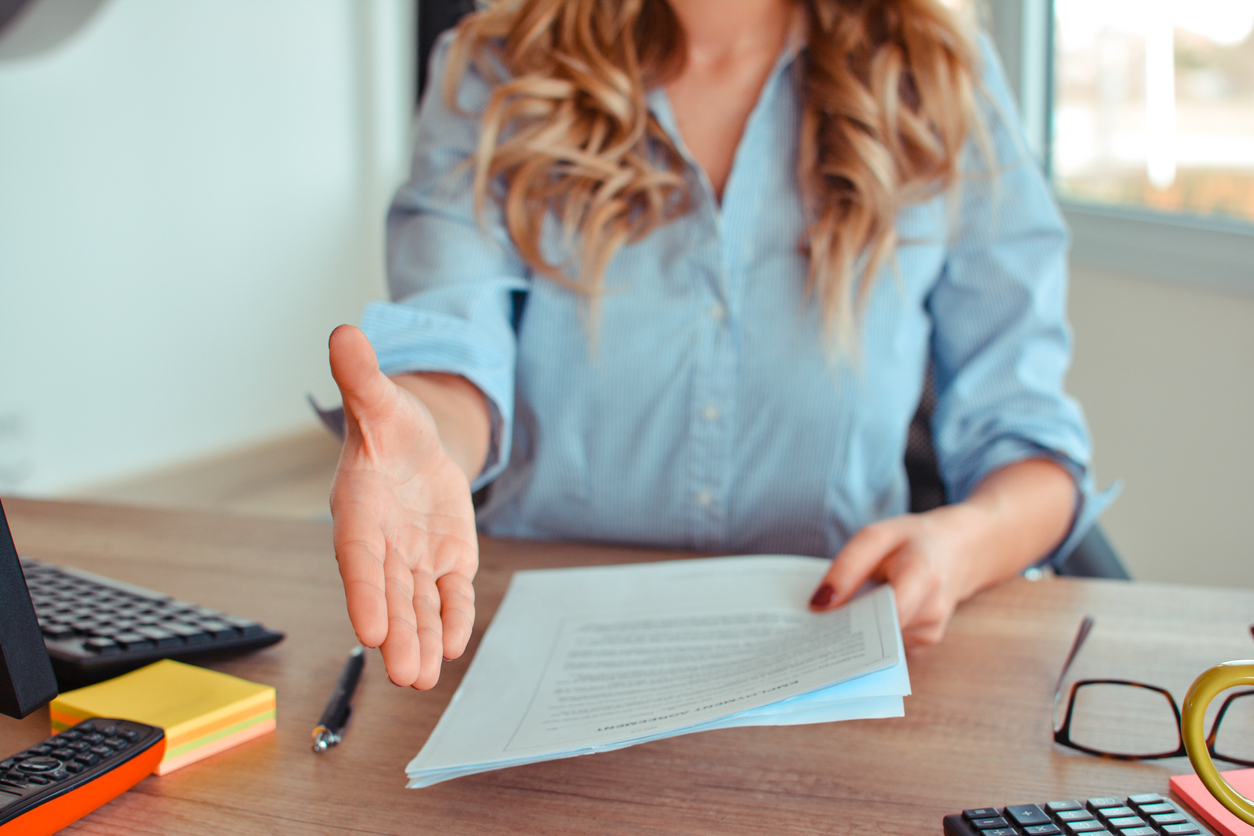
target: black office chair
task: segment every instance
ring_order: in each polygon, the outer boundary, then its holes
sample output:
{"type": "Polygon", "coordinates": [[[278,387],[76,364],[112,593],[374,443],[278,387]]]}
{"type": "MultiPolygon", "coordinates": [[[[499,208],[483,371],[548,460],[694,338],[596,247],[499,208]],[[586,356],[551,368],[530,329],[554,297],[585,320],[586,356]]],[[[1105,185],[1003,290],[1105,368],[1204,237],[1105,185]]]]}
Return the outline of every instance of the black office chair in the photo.
{"type": "MultiPolygon", "coordinates": [[[[918,408],[910,426],[905,462],[910,489],[910,511],[917,512],[930,510],[947,503],[945,488],[940,476],[932,440],[930,420],[936,398],[932,377],[929,371],[918,408]]],[[[416,73],[418,102],[424,93],[430,52],[439,35],[456,24],[465,14],[474,9],[473,0],[423,0],[419,5],[417,41],[418,47],[416,73]]],[[[1095,525],[1077,545],[1068,558],[1054,569],[1058,575],[1131,580],[1130,576],[1099,527],[1095,525]]],[[[323,411],[311,399],[310,403],[332,432],[343,437],[343,414],[340,410],[323,411]]],[[[482,490],[476,497],[476,507],[483,498],[482,490]]]]}

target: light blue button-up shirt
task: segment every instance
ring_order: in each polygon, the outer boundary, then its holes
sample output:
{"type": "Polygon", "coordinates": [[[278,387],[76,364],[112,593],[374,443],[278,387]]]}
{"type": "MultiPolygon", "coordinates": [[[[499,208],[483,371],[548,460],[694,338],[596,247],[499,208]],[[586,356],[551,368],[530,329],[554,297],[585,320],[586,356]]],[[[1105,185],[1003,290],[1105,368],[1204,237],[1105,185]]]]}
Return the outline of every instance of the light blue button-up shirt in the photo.
{"type": "MultiPolygon", "coordinates": [[[[481,226],[474,216],[467,160],[478,142],[478,120],[448,108],[441,95],[449,36],[437,46],[430,87],[418,120],[412,178],[399,190],[389,216],[388,261],[392,302],[371,304],[362,322],[386,373],[437,371],[463,375],[486,395],[492,418],[491,449],[475,488],[491,483],[488,501],[478,511],[479,530],[492,535],[634,544],[727,553],[777,552],[831,556],[863,525],[908,510],[908,486],[903,461],[907,430],[931,361],[939,394],[932,432],[949,500],[963,500],[988,473],[1022,459],[1045,457],[1064,463],[1080,484],[1077,518],[1060,556],[1083,534],[1102,503],[1091,498],[1090,445],[1080,409],[1061,389],[1071,350],[1065,312],[1067,234],[1039,170],[1025,150],[1000,68],[985,44],[983,83],[991,100],[984,109],[997,163],[991,169],[974,147],[964,157],[968,174],[956,196],[940,196],[900,212],[895,260],[875,282],[860,325],[858,357],[833,359],[818,310],[806,293],[807,261],[799,246],[806,223],[795,175],[800,107],[796,49],[782,53],[745,127],[721,204],[683,143],[663,90],[651,91],[648,106],[684,156],[694,204],[688,214],[620,250],[608,267],[592,346],[586,298],[532,273],[516,253],[493,207],[481,226]]],[[[459,85],[458,102],[467,115],[480,112],[491,88],[472,68],[459,85]]],[[[561,231],[550,222],[542,245],[555,260],[563,255],[561,231]]]]}

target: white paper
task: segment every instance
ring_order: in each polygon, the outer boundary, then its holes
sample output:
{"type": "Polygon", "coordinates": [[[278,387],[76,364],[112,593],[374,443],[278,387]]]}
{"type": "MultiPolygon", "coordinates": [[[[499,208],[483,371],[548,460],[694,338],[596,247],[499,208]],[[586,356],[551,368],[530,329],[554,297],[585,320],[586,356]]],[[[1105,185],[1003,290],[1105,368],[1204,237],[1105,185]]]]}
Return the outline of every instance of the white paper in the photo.
{"type": "Polygon", "coordinates": [[[830,613],[812,614],[804,605],[829,562],[790,555],[699,559],[619,566],[517,572],[462,682],[424,748],[406,769],[413,787],[490,769],[616,748],[676,734],[725,726],[822,722],[860,717],[900,716],[909,686],[891,589],[883,586],[830,613]]]}

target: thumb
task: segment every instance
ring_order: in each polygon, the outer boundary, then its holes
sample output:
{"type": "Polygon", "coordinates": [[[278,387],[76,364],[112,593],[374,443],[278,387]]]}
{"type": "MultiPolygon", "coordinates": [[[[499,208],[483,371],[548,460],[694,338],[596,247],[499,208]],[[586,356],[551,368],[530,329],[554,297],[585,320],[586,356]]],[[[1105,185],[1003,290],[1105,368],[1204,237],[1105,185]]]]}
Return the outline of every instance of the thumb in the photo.
{"type": "Polygon", "coordinates": [[[334,330],[329,339],[329,348],[331,372],[341,392],[345,410],[353,419],[371,418],[387,403],[388,379],[380,372],[376,355],[368,339],[362,331],[351,325],[341,325],[334,330]]]}

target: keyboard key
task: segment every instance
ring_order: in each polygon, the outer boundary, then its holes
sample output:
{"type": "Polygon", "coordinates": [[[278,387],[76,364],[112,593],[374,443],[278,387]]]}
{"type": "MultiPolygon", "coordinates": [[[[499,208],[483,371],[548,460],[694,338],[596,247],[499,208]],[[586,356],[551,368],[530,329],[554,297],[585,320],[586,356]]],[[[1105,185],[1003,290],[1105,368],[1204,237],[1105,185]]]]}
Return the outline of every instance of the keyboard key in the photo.
{"type": "Polygon", "coordinates": [[[1063,832],[1055,825],[1051,823],[1050,824],[1038,825],[1024,827],[1023,831],[1026,836],[1059,836],[1063,832]]]}
{"type": "Polygon", "coordinates": [[[53,747],[46,744],[38,744],[27,749],[27,754],[31,755],[44,756],[49,754],[53,747]]]}
{"type": "Polygon", "coordinates": [[[38,785],[46,785],[51,783],[51,779],[42,775],[33,774],[31,775],[27,775],[26,780],[30,783],[38,785]]]}
{"type": "Polygon", "coordinates": [[[41,622],[41,631],[46,638],[54,641],[71,637],[76,634],[73,628],[63,623],[45,623],[41,622]]]}
{"type": "Polygon", "coordinates": [[[1177,812],[1171,813],[1150,815],[1152,823],[1160,827],[1168,825],[1184,823],[1188,821],[1186,817],[1177,812]]]}
{"type": "Polygon", "coordinates": [[[239,630],[243,635],[248,636],[255,635],[264,632],[264,627],[258,622],[245,618],[233,616],[223,616],[222,620],[239,630]]]}
{"type": "Polygon", "coordinates": [[[1153,804],[1162,803],[1166,800],[1158,793],[1148,793],[1131,796],[1127,799],[1130,806],[1138,807],[1147,804],[1153,804]]]}
{"type": "Polygon", "coordinates": [[[981,831],[981,836],[1019,836],[1016,830],[1008,827],[1006,828],[999,828],[981,831]]]}
{"type": "Polygon", "coordinates": [[[1045,805],[1045,809],[1051,814],[1056,814],[1062,812],[1069,811],[1082,810],[1083,806],[1079,801],[1073,800],[1052,801],[1045,805]]]}
{"type": "Polygon", "coordinates": [[[115,725],[109,724],[100,729],[100,733],[106,737],[110,737],[116,735],[117,731],[117,727],[115,725]]]}
{"type": "Polygon", "coordinates": [[[214,619],[204,619],[199,621],[199,626],[203,629],[210,633],[212,637],[216,639],[229,638],[237,635],[235,629],[229,624],[223,621],[214,619]]]}
{"type": "Polygon", "coordinates": [[[17,766],[18,770],[24,773],[34,773],[53,772],[61,766],[61,762],[53,758],[41,756],[25,760],[17,766]]]}
{"type": "Polygon", "coordinates": [[[174,633],[156,626],[146,627],[134,627],[134,632],[141,634],[149,639],[158,647],[168,647],[181,645],[184,641],[174,633]]]}
{"type": "Polygon", "coordinates": [[[82,740],[75,740],[68,743],[65,748],[77,753],[78,752],[88,751],[90,748],[90,744],[82,740]]]}
{"type": "Polygon", "coordinates": [[[84,648],[94,653],[101,655],[106,655],[120,652],[121,649],[118,644],[114,639],[102,636],[97,636],[88,639],[82,643],[84,648]]]}
{"type": "Polygon", "coordinates": [[[80,763],[85,767],[94,766],[100,762],[100,757],[90,752],[83,753],[80,753],[76,756],[75,761],[80,763]]]}
{"type": "Polygon", "coordinates": [[[107,757],[115,753],[112,748],[102,745],[96,745],[91,748],[89,752],[101,757],[107,757]]]}
{"type": "Polygon", "coordinates": [[[103,742],[104,736],[95,730],[95,726],[91,726],[91,731],[88,733],[83,735],[82,739],[88,743],[94,745],[103,742]]]}
{"type": "Polygon", "coordinates": [[[71,750],[67,748],[56,748],[51,752],[51,756],[63,761],[72,758],[75,753],[71,750]]]}
{"type": "Polygon", "coordinates": [[[1177,812],[1175,807],[1171,804],[1167,803],[1151,803],[1139,805],[1137,809],[1144,816],[1177,812]]]}
{"type": "Polygon", "coordinates": [[[180,637],[189,644],[208,641],[213,638],[208,631],[199,626],[179,621],[162,621],[161,627],[180,637]]]}
{"type": "Polygon", "coordinates": [[[1093,813],[1086,809],[1080,809],[1076,810],[1066,810],[1056,813],[1055,817],[1058,821],[1063,822],[1091,821],[1095,818],[1093,813]]]}
{"type": "Polygon", "coordinates": [[[77,730],[72,728],[61,732],[58,736],[59,739],[64,740],[77,740],[80,736],[80,732],[77,730]]]}
{"type": "Polygon", "coordinates": [[[1004,815],[1021,827],[1046,824],[1050,823],[1050,819],[1038,805],[1031,804],[1013,805],[1004,808],[1004,815]]]}
{"type": "Polygon", "coordinates": [[[1154,828],[1145,826],[1130,828],[1119,831],[1121,836],[1160,836],[1154,828]]]}
{"type": "Polygon", "coordinates": [[[119,735],[120,735],[130,742],[134,742],[139,739],[139,734],[133,730],[127,729],[119,730],[119,735]]]}
{"type": "Polygon", "coordinates": [[[1191,823],[1183,823],[1181,824],[1169,824],[1162,827],[1161,832],[1166,836],[1190,836],[1201,833],[1198,827],[1191,823]]]}
{"type": "Polygon", "coordinates": [[[1109,829],[1114,829],[1125,830],[1131,828],[1139,828],[1145,826],[1146,822],[1138,816],[1135,815],[1131,816],[1124,816],[1107,819],[1106,823],[1109,829]]]}
{"type": "Polygon", "coordinates": [[[976,819],[971,820],[972,826],[981,830],[1009,827],[1009,823],[1001,816],[995,816],[990,818],[976,819]]]}
{"type": "Polygon", "coordinates": [[[78,731],[85,734],[95,732],[96,726],[90,720],[79,724],[75,727],[78,731]]]}
{"type": "Polygon", "coordinates": [[[1095,834],[1095,836],[1100,836],[1108,832],[1103,824],[1093,819],[1065,823],[1064,827],[1069,836],[1079,836],[1079,834],[1095,834]]]}
{"type": "Polygon", "coordinates": [[[145,649],[154,647],[154,643],[145,636],[136,632],[124,632],[114,636],[114,640],[126,650],[145,649]]]}
{"type": "Polygon", "coordinates": [[[79,773],[86,768],[85,765],[76,760],[65,763],[65,769],[70,773],[75,774],[79,773]]]}
{"type": "Polygon", "coordinates": [[[1090,809],[1096,811],[1104,808],[1124,806],[1124,800],[1113,797],[1100,797],[1098,798],[1092,798],[1088,800],[1087,805],[1090,809]]]}
{"type": "Polygon", "coordinates": [[[976,819],[982,819],[1000,816],[1000,811],[995,808],[975,808],[963,810],[963,817],[969,821],[976,819]]]}
{"type": "Polygon", "coordinates": [[[1136,812],[1129,807],[1125,806],[1117,806],[1119,807],[1102,808],[1099,815],[1102,819],[1107,820],[1131,816],[1137,816],[1136,812]]]}

